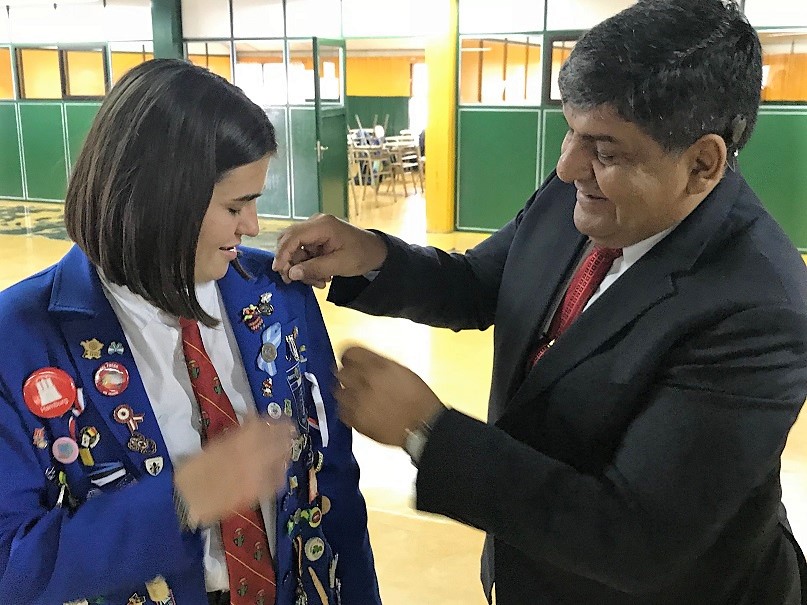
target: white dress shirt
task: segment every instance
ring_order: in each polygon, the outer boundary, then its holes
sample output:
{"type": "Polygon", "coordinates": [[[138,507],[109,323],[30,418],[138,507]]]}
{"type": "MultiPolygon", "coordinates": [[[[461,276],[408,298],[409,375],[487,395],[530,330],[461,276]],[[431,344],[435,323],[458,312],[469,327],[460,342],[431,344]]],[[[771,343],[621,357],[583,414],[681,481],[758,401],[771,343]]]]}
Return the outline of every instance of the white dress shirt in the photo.
{"type": "Polygon", "coordinates": [[[617,258],[613,263],[610,269],[597,289],[586,304],[584,311],[609,287],[634,264],[660,241],[676,228],[677,224],[661,232],[630,246],[623,248],[621,257],[617,258]]]}
{"type": "MultiPolygon", "coordinates": [[[[201,450],[201,418],[185,363],[181,339],[181,331],[177,318],[161,310],[123,286],[113,284],[100,275],[106,296],[122,327],[155,415],[173,466],[201,450]]],[[[214,329],[199,324],[202,340],[240,423],[249,414],[255,414],[255,404],[231,325],[227,317],[215,282],[197,284],[196,295],[204,311],[221,321],[214,329]]],[[[203,530],[206,591],[229,590],[228,576],[220,529],[216,526],[203,530]]],[[[260,502],[270,548],[275,552],[275,501],[271,499],[260,502]]]]}

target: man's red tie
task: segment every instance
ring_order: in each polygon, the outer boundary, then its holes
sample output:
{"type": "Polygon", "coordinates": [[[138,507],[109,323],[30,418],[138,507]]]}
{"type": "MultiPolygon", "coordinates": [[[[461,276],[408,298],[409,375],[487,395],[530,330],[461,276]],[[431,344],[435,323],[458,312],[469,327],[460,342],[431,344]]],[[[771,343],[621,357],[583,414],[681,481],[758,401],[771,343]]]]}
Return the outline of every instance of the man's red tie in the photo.
{"type": "Polygon", "coordinates": [[[536,349],[530,357],[529,367],[534,366],[547,350],[553,345],[555,340],[573,323],[582,312],[591,297],[597,289],[610,269],[614,261],[622,255],[622,249],[617,249],[594,247],[575,272],[569,284],[561,304],[553,317],[546,335],[540,340],[536,349]]]}
{"type": "MultiPolygon", "coordinates": [[[[230,597],[232,605],[274,605],[276,590],[275,573],[262,514],[259,509],[239,511],[220,522],[229,576],[230,597]]],[[[229,399],[221,386],[219,378],[202,342],[198,322],[180,317],[183,348],[193,391],[199,405],[202,418],[203,439],[212,438],[228,429],[240,425],[229,399]]]]}

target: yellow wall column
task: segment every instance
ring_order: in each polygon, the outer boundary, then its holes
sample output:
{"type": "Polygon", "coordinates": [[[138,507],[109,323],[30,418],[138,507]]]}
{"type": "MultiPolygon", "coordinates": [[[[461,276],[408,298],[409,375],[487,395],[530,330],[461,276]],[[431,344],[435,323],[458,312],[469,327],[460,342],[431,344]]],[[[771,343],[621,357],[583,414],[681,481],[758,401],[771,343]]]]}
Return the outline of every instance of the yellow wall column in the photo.
{"type": "Polygon", "coordinates": [[[428,124],[426,130],[426,206],[427,232],[446,233],[454,230],[455,224],[456,117],[457,79],[457,30],[458,0],[432,0],[430,20],[433,30],[428,39],[425,56],[428,73],[428,124]]]}

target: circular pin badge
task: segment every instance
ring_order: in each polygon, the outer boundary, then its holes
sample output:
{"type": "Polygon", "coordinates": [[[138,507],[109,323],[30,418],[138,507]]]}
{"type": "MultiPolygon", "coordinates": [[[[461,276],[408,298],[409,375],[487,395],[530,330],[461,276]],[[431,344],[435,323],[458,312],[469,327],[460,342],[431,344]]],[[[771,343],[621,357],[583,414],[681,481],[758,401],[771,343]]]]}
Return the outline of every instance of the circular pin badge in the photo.
{"type": "Polygon", "coordinates": [[[282,417],[282,410],[279,404],[275,402],[271,402],[267,408],[267,412],[271,418],[276,420],[282,417]]]}
{"type": "Polygon", "coordinates": [[[76,400],[77,392],[73,379],[63,370],[51,367],[47,367],[36,370],[26,380],[23,386],[23,398],[29,410],[38,417],[47,418],[55,418],[61,416],[69,410],[76,400]]]}
{"type": "Polygon", "coordinates": [[[262,345],[261,350],[261,357],[265,362],[270,363],[274,361],[277,357],[277,350],[274,344],[267,342],[262,345]]]}
{"type": "Polygon", "coordinates": [[[310,527],[314,528],[318,527],[321,523],[322,517],[322,512],[319,508],[315,506],[310,511],[309,519],[309,523],[310,527]]]}
{"type": "Polygon", "coordinates": [[[318,560],[324,554],[325,548],[324,541],[318,537],[313,537],[306,541],[304,548],[307,560],[314,562],[318,560]]]}
{"type": "Polygon", "coordinates": [[[58,462],[65,464],[69,464],[73,462],[78,458],[79,452],[78,444],[72,439],[68,437],[59,437],[53,442],[52,450],[54,457],[58,462]]]}
{"type": "Polygon", "coordinates": [[[125,391],[129,383],[129,374],[127,369],[121,364],[117,362],[105,362],[96,370],[94,378],[95,385],[99,392],[107,396],[115,396],[125,391]]]}
{"type": "Polygon", "coordinates": [[[321,505],[322,515],[327,514],[331,509],[331,504],[330,499],[326,496],[322,496],[321,505]]]}

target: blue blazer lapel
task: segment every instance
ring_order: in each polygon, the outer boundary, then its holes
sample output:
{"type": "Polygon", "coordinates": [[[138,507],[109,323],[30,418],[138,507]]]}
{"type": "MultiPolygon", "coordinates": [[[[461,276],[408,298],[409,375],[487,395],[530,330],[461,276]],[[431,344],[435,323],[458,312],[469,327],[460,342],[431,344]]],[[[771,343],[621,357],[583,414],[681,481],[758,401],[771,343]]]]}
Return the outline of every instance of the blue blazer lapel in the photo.
{"type": "Polygon", "coordinates": [[[58,265],[49,310],[56,317],[75,369],[77,386],[83,389],[85,405],[94,407],[106,423],[105,439],[109,434],[120,443],[128,455],[127,470],[137,478],[147,473],[146,460],[161,456],[164,468],[170,472],[170,460],[157,421],[122,329],[104,294],[102,285],[95,269],[81,250],[74,246],[58,265]],[[116,362],[126,368],[130,377],[128,387],[118,395],[106,396],[96,386],[96,372],[104,362],[116,362]],[[128,424],[115,419],[115,408],[128,405],[137,417],[128,424]],[[147,445],[138,452],[128,446],[134,435],[133,446],[138,441],[147,445]],[[121,344],[123,348],[111,347],[112,343],[121,344]]]}

